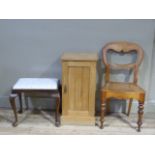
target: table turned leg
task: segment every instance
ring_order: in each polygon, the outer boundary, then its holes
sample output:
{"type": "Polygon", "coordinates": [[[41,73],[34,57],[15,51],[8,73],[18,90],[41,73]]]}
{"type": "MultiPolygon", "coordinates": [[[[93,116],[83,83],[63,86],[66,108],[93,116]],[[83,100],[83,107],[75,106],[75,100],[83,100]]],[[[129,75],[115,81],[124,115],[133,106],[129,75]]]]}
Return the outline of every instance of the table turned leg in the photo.
{"type": "Polygon", "coordinates": [[[60,96],[58,94],[58,97],[56,99],[56,108],[55,119],[55,123],[56,127],[59,127],[60,125],[60,96]]]}
{"type": "Polygon", "coordinates": [[[141,128],[143,116],[144,111],[143,113],[144,107],[144,102],[139,102],[138,111],[138,123],[137,121],[138,127],[138,132],[142,131],[141,130],[141,128]]]}
{"type": "Polygon", "coordinates": [[[15,119],[15,120],[12,125],[15,127],[17,126],[18,122],[18,118],[17,113],[15,100],[17,96],[16,94],[11,94],[9,100],[10,98],[10,103],[13,110],[14,115],[15,119]]]}
{"type": "Polygon", "coordinates": [[[28,96],[24,95],[25,102],[26,110],[29,110],[29,105],[28,100],[28,96]]]}
{"type": "Polygon", "coordinates": [[[21,113],[23,113],[23,109],[22,100],[22,93],[18,93],[19,101],[20,108],[18,112],[21,113]]]}
{"type": "Polygon", "coordinates": [[[105,99],[102,95],[101,100],[101,112],[100,121],[101,123],[100,128],[103,129],[104,128],[103,123],[104,123],[104,119],[106,108],[105,99]]]}

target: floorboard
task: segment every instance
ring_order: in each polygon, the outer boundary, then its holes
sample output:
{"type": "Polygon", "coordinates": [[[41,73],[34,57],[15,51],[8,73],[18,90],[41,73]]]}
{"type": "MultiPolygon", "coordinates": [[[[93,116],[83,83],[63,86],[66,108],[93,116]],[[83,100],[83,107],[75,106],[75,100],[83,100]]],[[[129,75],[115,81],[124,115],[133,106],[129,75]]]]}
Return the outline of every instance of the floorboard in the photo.
{"type": "MultiPolygon", "coordinates": [[[[122,113],[112,114],[105,117],[105,125],[104,129],[99,129],[99,127],[94,125],[94,126],[67,125],[63,125],[59,127],[58,128],[54,126],[54,113],[52,112],[40,110],[34,110],[24,111],[24,113],[23,114],[19,114],[19,125],[16,127],[12,127],[12,123],[14,119],[13,114],[11,110],[5,110],[1,109],[0,112],[0,134],[3,135],[154,135],[155,133],[155,113],[146,113],[144,116],[144,120],[141,133],[136,131],[137,123],[136,125],[137,119],[137,115],[132,113],[130,117],[128,117],[122,113]]],[[[99,117],[97,117],[96,121],[99,125],[99,117]]]]}

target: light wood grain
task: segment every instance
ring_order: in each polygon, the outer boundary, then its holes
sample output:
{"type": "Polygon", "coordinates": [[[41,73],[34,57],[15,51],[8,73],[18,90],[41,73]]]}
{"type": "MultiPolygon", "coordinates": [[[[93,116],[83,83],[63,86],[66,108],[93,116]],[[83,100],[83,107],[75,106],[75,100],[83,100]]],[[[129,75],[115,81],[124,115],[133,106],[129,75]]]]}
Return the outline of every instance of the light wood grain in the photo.
{"type": "Polygon", "coordinates": [[[80,54],[67,54],[69,53],[62,55],[62,72],[63,76],[62,85],[62,108],[62,123],[87,124],[95,124],[95,120],[94,116],[95,112],[95,102],[96,82],[96,70],[97,54],[91,53],[89,55],[84,53],[80,54]],[[68,91],[65,91],[65,87],[66,89],[68,91]]]}
{"type": "Polygon", "coordinates": [[[61,58],[62,61],[97,61],[98,60],[98,56],[97,53],[78,53],[80,52],[75,53],[67,52],[68,53],[64,53],[61,58]]]}

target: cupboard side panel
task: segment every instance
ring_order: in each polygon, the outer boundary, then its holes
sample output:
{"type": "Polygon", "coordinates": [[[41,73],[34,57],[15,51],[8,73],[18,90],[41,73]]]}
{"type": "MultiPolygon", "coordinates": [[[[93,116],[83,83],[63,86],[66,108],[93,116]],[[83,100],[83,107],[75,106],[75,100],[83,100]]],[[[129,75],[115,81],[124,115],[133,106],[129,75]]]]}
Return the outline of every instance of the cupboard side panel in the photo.
{"type": "Polygon", "coordinates": [[[95,106],[96,102],[95,104],[96,89],[96,62],[91,62],[90,67],[91,65],[90,74],[90,86],[89,90],[90,88],[89,95],[89,114],[92,116],[96,115],[95,114],[95,106]]]}

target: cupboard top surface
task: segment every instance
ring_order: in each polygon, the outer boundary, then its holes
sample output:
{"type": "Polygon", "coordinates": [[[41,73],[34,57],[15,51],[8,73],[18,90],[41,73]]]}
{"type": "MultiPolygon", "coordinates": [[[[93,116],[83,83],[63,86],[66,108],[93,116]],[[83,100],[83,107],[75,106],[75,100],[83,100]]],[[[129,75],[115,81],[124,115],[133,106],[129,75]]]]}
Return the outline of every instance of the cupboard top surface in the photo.
{"type": "Polygon", "coordinates": [[[62,61],[73,61],[71,60],[76,61],[97,61],[98,59],[98,54],[96,53],[71,53],[67,52],[69,53],[64,53],[61,58],[62,61]]]}

